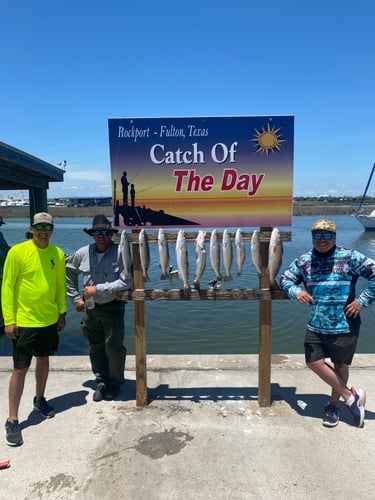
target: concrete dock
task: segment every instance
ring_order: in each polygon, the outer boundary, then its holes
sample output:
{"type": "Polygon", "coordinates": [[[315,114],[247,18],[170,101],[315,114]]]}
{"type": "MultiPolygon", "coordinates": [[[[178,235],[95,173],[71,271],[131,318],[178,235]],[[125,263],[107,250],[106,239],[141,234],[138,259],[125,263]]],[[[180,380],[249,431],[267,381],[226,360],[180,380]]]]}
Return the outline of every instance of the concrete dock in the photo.
{"type": "MultiPolygon", "coordinates": [[[[322,407],[327,401],[328,387],[306,368],[303,355],[273,355],[272,360],[272,406],[260,409],[257,401],[258,371],[258,355],[183,355],[179,356],[147,355],[149,405],[137,409],[135,401],[135,358],[130,356],[127,361],[126,381],[116,401],[93,403],[92,394],[95,385],[87,357],[52,357],[46,396],[57,412],[54,418],[45,420],[32,410],[35,380],[32,366],[27,376],[20,409],[20,420],[25,444],[16,448],[7,446],[4,435],[0,442],[0,461],[10,459],[10,468],[0,470],[0,498],[12,500],[57,499],[211,500],[224,499],[318,499],[322,498],[365,499],[372,498],[375,485],[373,454],[375,443],[375,355],[355,355],[350,378],[351,385],[364,388],[367,393],[366,419],[364,428],[354,427],[349,411],[341,404],[340,424],[336,428],[328,429],[322,426],[322,407]]],[[[8,409],[7,393],[12,364],[11,358],[2,356],[0,366],[1,413],[4,426],[8,409]]]]}

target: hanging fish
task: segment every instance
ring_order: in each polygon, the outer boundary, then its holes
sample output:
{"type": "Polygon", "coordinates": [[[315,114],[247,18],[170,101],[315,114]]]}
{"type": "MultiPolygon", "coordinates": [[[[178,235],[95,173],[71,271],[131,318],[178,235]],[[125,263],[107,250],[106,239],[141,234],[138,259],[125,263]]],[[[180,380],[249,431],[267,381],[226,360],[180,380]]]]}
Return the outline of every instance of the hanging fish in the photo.
{"type": "Polygon", "coordinates": [[[121,234],[119,247],[119,251],[121,255],[124,268],[124,272],[126,277],[132,276],[133,265],[131,252],[129,240],[127,234],[128,233],[124,230],[121,234]]]}
{"type": "Polygon", "coordinates": [[[280,269],[282,263],[283,245],[280,233],[278,228],[274,228],[271,234],[269,246],[269,251],[268,266],[270,281],[270,288],[279,288],[279,287],[275,280],[278,273],[280,269]]]}
{"type": "Polygon", "coordinates": [[[253,233],[251,240],[251,255],[253,264],[257,272],[258,276],[262,276],[261,265],[260,244],[260,234],[259,230],[255,230],[253,233]]]}
{"type": "Polygon", "coordinates": [[[161,272],[160,280],[164,280],[168,278],[168,272],[167,270],[169,262],[169,252],[167,240],[163,229],[161,228],[160,227],[158,234],[158,247],[161,272]]]}
{"type": "Polygon", "coordinates": [[[233,279],[231,273],[231,269],[233,257],[233,251],[231,237],[230,233],[226,228],[223,233],[222,244],[224,269],[225,269],[224,281],[228,281],[233,279]]]}
{"type": "Polygon", "coordinates": [[[187,243],[186,242],[184,230],[179,230],[179,231],[176,243],[176,257],[179,274],[180,279],[183,281],[185,291],[190,290],[190,287],[188,281],[189,270],[188,259],[187,243]]]}
{"type": "Polygon", "coordinates": [[[219,244],[217,231],[218,230],[214,229],[211,234],[210,241],[210,258],[211,266],[214,272],[217,279],[219,280],[223,280],[223,277],[220,271],[220,246],[219,244]]]}
{"type": "Polygon", "coordinates": [[[194,284],[194,288],[199,289],[200,287],[200,279],[204,272],[206,265],[206,256],[205,241],[206,231],[199,229],[197,237],[195,241],[195,248],[196,266],[194,284]]]}
{"type": "Polygon", "coordinates": [[[146,281],[150,281],[150,279],[148,275],[148,270],[150,262],[150,257],[149,246],[147,237],[146,233],[144,229],[142,229],[139,234],[139,245],[140,257],[143,279],[146,281]]]}
{"type": "Polygon", "coordinates": [[[242,273],[243,265],[245,261],[245,247],[243,239],[243,236],[240,228],[238,228],[235,235],[235,242],[236,256],[237,270],[237,274],[239,277],[242,273]]]}

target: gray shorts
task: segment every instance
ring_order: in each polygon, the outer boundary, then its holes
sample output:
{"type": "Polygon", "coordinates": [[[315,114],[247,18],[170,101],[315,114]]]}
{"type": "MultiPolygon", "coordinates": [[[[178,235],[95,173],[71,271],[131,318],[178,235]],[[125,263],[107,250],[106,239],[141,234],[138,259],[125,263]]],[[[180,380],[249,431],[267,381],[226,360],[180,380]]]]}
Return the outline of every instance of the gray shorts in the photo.
{"type": "Polygon", "coordinates": [[[359,328],[352,328],[350,332],[346,334],[321,334],[307,330],[304,341],[305,353],[305,358],[306,362],[313,362],[321,359],[330,358],[334,364],[342,365],[343,364],[350,365],[356,350],[357,342],[359,334],[359,328]]]}

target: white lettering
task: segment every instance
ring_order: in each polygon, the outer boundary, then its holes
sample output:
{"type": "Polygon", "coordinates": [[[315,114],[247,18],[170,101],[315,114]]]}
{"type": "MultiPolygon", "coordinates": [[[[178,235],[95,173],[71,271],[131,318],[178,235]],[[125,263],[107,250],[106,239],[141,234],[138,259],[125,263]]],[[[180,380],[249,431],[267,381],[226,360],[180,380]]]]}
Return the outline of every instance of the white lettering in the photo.
{"type": "Polygon", "coordinates": [[[118,138],[127,138],[134,139],[134,143],[135,142],[140,138],[148,138],[149,136],[150,129],[149,127],[145,129],[139,129],[133,125],[130,129],[127,129],[122,126],[119,126],[118,131],[118,138]]]}
{"type": "Polygon", "coordinates": [[[192,151],[183,151],[179,148],[175,151],[167,151],[164,153],[166,147],[162,144],[156,144],[151,147],[150,152],[150,157],[151,161],[155,164],[192,164],[205,163],[205,160],[203,151],[198,150],[197,143],[192,143],[192,151]]]}

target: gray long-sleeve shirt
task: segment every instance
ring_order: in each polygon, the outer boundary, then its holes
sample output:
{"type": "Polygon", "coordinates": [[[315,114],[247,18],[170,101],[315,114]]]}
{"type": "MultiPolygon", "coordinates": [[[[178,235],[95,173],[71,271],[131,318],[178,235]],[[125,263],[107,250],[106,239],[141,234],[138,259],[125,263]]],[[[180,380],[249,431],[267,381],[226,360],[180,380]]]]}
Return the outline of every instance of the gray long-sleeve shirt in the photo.
{"type": "Polygon", "coordinates": [[[94,297],[95,303],[102,304],[113,301],[117,298],[117,293],[129,289],[133,288],[133,280],[129,277],[125,277],[121,254],[118,250],[118,245],[112,242],[110,246],[104,254],[99,254],[100,262],[98,260],[95,243],[82,247],[66,259],[67,293],[73,303],[77,302],[82,299],[79,289],[79,275],[83,275],[83,287],[92,285],[96,285],[97,292],[94,297]]]}

